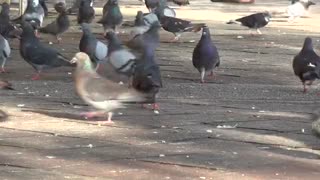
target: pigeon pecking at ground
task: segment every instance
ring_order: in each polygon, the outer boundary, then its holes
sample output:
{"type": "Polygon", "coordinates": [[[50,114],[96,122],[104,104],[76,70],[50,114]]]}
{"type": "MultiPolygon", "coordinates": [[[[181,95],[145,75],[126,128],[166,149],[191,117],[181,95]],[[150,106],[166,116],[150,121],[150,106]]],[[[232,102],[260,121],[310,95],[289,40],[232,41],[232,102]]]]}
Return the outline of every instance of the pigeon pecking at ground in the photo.
{"type": "Polygon", "coordinates": [[[105,60],[106,60],[108,52],[108,48],[107,45],[100,41],[95,37],[91,31],[90,26],[90,25],[86,23],[82,23],[81,26],[83,33],[83,34],[80,40],[79,46],[79,50],[82,52],[84,52],[89,55],[90,58],[93,62],[96,67],[96,71],[100,67],[100,63],[105,60]]]}
{"type": "Polygon", "coordinates": [[[71,61],[72,63],[76,63],[77,65],[74,75],[76,90],[78,94],[85,102],[100,110],[96,112],[92,112],[82,113],[85,117],[89,118],[101,116],[107,113],[108,117],[107,121],[102,122],[104,123],[113,123],[112,118],[112,110],[119,108],[123,108],[126,105],[139,102],[144,103],[146,98],[144,94],[138,92],[134,89],[111,81],[102,77],[97,74],[93,67],[90,59],[88,55],[82,52],[78,52],[75,56],[71,61]]]}
{"type": "Polygon", "coordinates": [[[118,4],[118,0],[108,0],[106,4],[104,5],[103,10],[103,15],[101,19],[96,23],[98,23],[102,24],[104,29],[104,36],[109,29],[110,29],[116,32],[116,27],[122,24],[123,17],[118,4]]]}
{"type": "Polygon", "coordinates": [[[0,69],[0,73],[2,73],[6,72],[5,67],[6,62],[9,57],[11,53],[11,49],[9,44],[7,40],[1,35],[0,36],[0,61],[1,65],[0,69]]]}
{"type": "Polygon", "coordinates": [[[171,17],[163,16],[165,17],[161,17],[160,22],[163,29],[174,34],[175,36],[173,40],[171,41],[178,41],[180,37],[183,32],[197,32],[201,30],[205,25],[205,23],[193,23],[190,21],[179,19],[180,18],[171,17]]]}
{"type": "Polygon", "coordinates": [[[69,26],[70,26],[70,22],[66,11],[66,7],[64,3],[60,2],[55,5],[55,9],[57,9],[59,10],[59,14],[57,18],[52,22],[47,25],[46,26],[39,29],[39,32],[44,33],[50,34],[56,36],[58,43],[60,43],[62,39],[61,40],[60,34],[61,34],[68,30],[69,26]]]}
{"type": "Polygon", "coordinates": [[[266,26],[270,21],[271,19],[271,14],[268,12],[263,12],[261,13],[257,13],[246,16],[235,20],[231,20],[226,24],[236,24],[240,23],[243,26],[245,26],[251,29],[255,29],[256,30],[258,34],[262,34],[260,30],[259,29],[266,26]]]}
{"type": "Polygon", "coordinates": [[[78,11],[77,20],[78,24],[85,23],[91,23],[93,20],[95,16],[95,11],[93,7],[93,2],[90,0],[83,0],[80,2],[80,6],[78,11]]]}
{"type": "Polygon", "coordinates": [[[292,67],[293,65],[293,70],[295,75],[298,76],[301,81],[303,85],[303,91],[304,93],[308,92],[306,87],[307,85],[311,86],[314,80],[319,79],[320,77],[320,58],[315,52],[313,48],[312,40],[310,37],[306,37],[301,51],[294,57],[292,67]]]}
{"type": "Polygon", "coordinates": [[[32,77],[32,80],[37,80],[40,78],[40,74],[43,70],[63,66],[72,66],[72,65],[68,59],[62,55],[56,50],[52,48],[47,46],[39,41],[39,39],[35,36],[33,27],[28,23],[26,22],[22,24],[22,26],[23,31],[20,40],[20,53],[23,59],[28,63],[36,70],[36,74],[32,77]]]}
{"type": "Polygon", "coordinates": [[[203,27],[202,35],[200,40],[194,49],[192,59],[193,65],[200,73],[201,84],[205,82],[204,78],[206,73],[206,72],[210,72],[211,77],[212,76],[214,75],[213,70],[220,65],[220,60],[218,52],[216,47],[212,42],[209,29],[208,27],[203,27]]]}

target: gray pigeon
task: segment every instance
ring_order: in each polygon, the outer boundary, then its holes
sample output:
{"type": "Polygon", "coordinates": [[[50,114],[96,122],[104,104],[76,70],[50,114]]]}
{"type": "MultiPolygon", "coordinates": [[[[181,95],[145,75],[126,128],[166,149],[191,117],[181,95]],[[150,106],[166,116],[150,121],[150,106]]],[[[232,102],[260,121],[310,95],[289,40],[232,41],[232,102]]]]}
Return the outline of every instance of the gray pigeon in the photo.
{"type": "MultiPolygon", "coordinates": [[[[19,17],[16,19],[12,21],[20,24],[25,21],[30,23],[34,27],[32,28],[37,29],[42,26],[44,15],[45,17],[45,13],[42,7],[39,3],[39,0],[28,0],[27,3],[27,7],[24,13],[19,17]]],[[[37,34],[37,31],[36,32],[37,34]]]]}
{"type": "Polygon", "coordinates": [[[22,23],[22,28],[23,30],[20,41],[20,53],[24,60],[28,63],[36,70],[37,74],[33,76],[32,80],[37,80],[40,78],[40,74],[43,70],[63,66],[72,66],[67,58],[62,55],[56,50],[52,48],[47,46],[39,41],[39,39],[35,36],[33,27],[28,23],[24,22],[26,23],[22,23]]]}
{"type": "Polygon", "coordinates": [[[89,55],[90,59],[93,61],[96,66],[96,69],[98,69],[101,62],[105,60],[106,60],[108,52],[108,47],[102,42],[98,40],[97,39],[92,33],[90,27],[90,25],[86,23],[82,23],[81,26],[83,33],[81,40],[80,39],[79,50],[82,52],[84,52],[89,55]]]}
{"type": "Polygon", "coordinates": [[[0,36],[0,60],[1,66],[0,73],[2,73],[6,72],[5,70],[5,66],[7,59],[10,55],[11,53],[11,49],[7,40],[1,35],[0,36]]]}
{"type": "Polygon", "coordinates": [[[71,61],[72,63],[76,63],[77,65],[74,75],[75,80],[75,84],[76,90],[78,94],[85,102],[100,110],[96,112],[83,113],[84,117],[90,118],[103,115],[103,114],[108,113],[108,119],[103,123],[113,123],[112,118],[112,110],[125,107],[126,104],[141,102],[141,103],[145,101],[144,95],[140,93],[133,89],[128,89],[128,87],[119,84],[109,80],[102,77],[97,74],[93,67],[90,59],[88,55],[82,52],[78,52],[75,56],[71,61]]]}
{"type": "Polygon", "coordinates": [[[0,34],[6,38],[15,38],[15,32],[17,29],[10,21],[10,5],[7,3],[5,2],[1,4],[0,21],[0,34]]]}
{"type": "Polygon", "coordinates": [[[214,68],[219,66],[220,64],[220,60],[218,52],[216,46],[212,43],[209,28],[205,26],[206,27],[203,27],[202,35],[200,40],[194,49],[193,54],[192,63],[193,61],[193,66],[200,72],[201,78],[201,83],[205,83],[204,77],[206,72],[211,72],[210,76],[213,76],[213,72],[214,68]]]}
{"type": "Polygon", "coordinates": [[[78,24],[85,23],[91,23],[93,20],[95,16],[95,11],[93,7],[93,2],[90,0],[82,0],[80,4],[79,11],[78,10],[77,20],[78,24]]]}
{"type": "Polygon", "coordinates": [[[61,34],[68,30],[70,23],[68,16],[66,12],[66,8],[64,3],[58,3],[54,6],[57,7],[57,6],[61,7],[59,9],[60,12],[57,18],[52,22],[44,27],[40,28],[38,32],[51,34],[55,36],[56,36],[57,41],[60,43],[62,39],[61,40],[60,34],[61,34]]]}
{"type": "Polygon", "coordinates": [[[173,9],[168,6],[167,7],[167,3],[166,0],[160,0],[158,6],[155,8],[154,8],[152,12],[156,14],[159,20],[162,21],[160,20],[164,17],[176,17],[176,13],[173,9]]]}
{"type": "MultiPolygon", "coordinates": [[[[136,34],[127,42],[127,46],[132,49],[142,52],[145,47],[145,46],[149,46],[151,49],[155,49],[158,46],[160,37],[159,36],[159,32],[158,32],[161,27],[160,23],[158,22],[154,22],[148,30],[148,31],[145,32],[141,34],[136,34]]],[[[138,26],[137,29],[142,27],[138,26]]]]}
{"type": "Polygon", "coordinates": [[[304,43],[302,50],[294,57],[293,62],[293,66],[294,74],[299,77],[303,85],[303,92],[306,93],[307,91],[306,85],[312,85],[313,81],[320,78],[320,58],[314,51],[312,43],[312,39],[310,37],[306,37],[304,43]]]}
{"type": "Polygon", "coordinates": [[[129,77],[132,76],[133,71],[135,66],[136,56],[132,53],[123,47],[120,40],[115,33],[110,31],[106,34],[106,38],[108,41],[108,61],[112,66],[118,73],[123,74],[129,77]]]}
{"type": "Polygon", "coordinates": [[[101,19],[96,23],[98,23],[102,24],[104,28],[104,35],[105,35],[107,30],[110,29],[111,29],[114,31],[116,31],[116,27],[120,25],[122,23],[123,17],[118,4],[118,0],[108,0],[106,4],[104,5],[103,10],[103,15],[101,19]]]}
{"type": "Polygon", "coordinates": [[[146,102],[154,104],[152,106],[154,110],[159,108],[159,107],[156,102],[156,96],[162,86],[162,81],[161,76],[160,69],[156,62],[155,61],[155,57],[154,53],[155,49],[154,49],[151,44],[150,46],[146,45],[144,49],[143,55],[141,59],[137,60],[137,64],[134,73],[132,80],[132,87],[136,89],[138,91],[142,93],[146,94],[147,99],[146,102]]]}

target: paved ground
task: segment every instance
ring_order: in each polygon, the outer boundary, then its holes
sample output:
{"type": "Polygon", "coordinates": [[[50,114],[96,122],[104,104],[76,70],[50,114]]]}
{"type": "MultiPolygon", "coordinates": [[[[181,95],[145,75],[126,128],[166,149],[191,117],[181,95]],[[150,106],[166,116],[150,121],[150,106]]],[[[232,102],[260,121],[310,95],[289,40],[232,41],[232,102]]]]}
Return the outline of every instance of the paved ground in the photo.
{"type": "MultiPolygon", "coordinates": [[[[314,24],[320,18],[319,6],[311,7],[310,18],[302,18],[291,24],[278,12],[284,10],[288,2],[284,0],[257,1],[255,5],[234,5],[217,3],[213,4],[204,0],[199,0],[195,5],[177,10],[178,16],[199,22],[204,20],[210,26],[213,39],[221,54],[221,67],[217,72],[217,78],[209,80],[208,84],[200,84],[198,72],[192,67],[191,56],[195,43],[190,41],[199,39],[200,34],[187,33],[183,35],[180,43],[167,43],[173,36],[161,30],[161,44],[157,51],[158,62],[161,66],[164,86],[159,95],[160,115],[136,106],[125,109],[118,110],[115,119],[116,124],[112,126],[98,126],[96,121],[88,121],[79,116],[79,112],[90,110],[77,96],[74,92],[71,68],[62,68],[50,71],[39,81],[30,81],[33,69],[20,58],[17,40],[12,41],[13,54],[8,66],[9,74],[1,74],[1,78],[6,79],[13,83],[16,91],[0,91],[0,107],[9,117],[0,124],[0,179],[228,179],[319,179],[320,173],[320,142],[311,132],[312,114],[319,105],[318,87],[314,85],[308,94],[301,94],[301,84],[293,74],[291,67],[292,58],[299,50],[306,36],[313,37],[316,50],[320,50],[319,34],[320,24],[314,24]],[[260,10],[271,10],[278,13],[269,26],[263,29],[264,35],[251,37],[246,28],[235,25],[224,25],[225,21],[243,15],[260,10]]],[[[52,44],[68,57],[72,57],[77,50],[80,33],[76,25],[64,37],[63,44],[52,44]]],[[[146,10],[138,1],[133,1],[135,6],[121,6],[128,21],[133,19],[133,14],[138,9],[146,10]]],[[[43,42],[54,41],[53,37],[42,35],[43,42]]],[[[97,34],[101,33],[101,28],[95,24],[97,34]]],[[[121,34],[122,40],[126,40],[126,34],[121,34]]]]}

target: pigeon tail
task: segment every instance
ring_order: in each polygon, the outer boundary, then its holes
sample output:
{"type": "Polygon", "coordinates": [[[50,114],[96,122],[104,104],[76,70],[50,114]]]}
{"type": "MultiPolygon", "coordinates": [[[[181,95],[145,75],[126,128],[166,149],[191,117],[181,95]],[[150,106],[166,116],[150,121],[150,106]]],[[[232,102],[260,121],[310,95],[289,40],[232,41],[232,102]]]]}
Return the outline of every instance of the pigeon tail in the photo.
{"type": "Polygon", "coordinates": [[[241,22],[235,20],[231,20],[226,23],[227,24],[241,24],[241,22]]]}

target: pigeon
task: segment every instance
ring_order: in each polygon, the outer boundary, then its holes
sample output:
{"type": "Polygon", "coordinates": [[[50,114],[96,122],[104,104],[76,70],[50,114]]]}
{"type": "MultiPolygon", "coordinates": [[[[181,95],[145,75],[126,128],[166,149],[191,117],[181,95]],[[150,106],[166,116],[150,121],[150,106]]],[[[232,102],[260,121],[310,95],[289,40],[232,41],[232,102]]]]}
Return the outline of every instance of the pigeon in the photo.
{"type": "Polygon", "coordinates": [[[36,80],[40,78],[40,74],[43,70],[63,66],[72,66],[67,58],[62,55],[56,50],[52,48],[47,46],[39,41],[39,39],[35,36],[33,27],[28,23],[23,23],[22,26],[23,31],[20,40],[20,53],[23,59],[28,63],[36,70],[36,74],[33,76],[32,80],[36,80]]]}
{"type": "Polygon", "coordinates": [[[93,7],[93,2],[90,0],[82,0],[80,4],[80,5],[78,13],[77,20],[78,24],[85,23],[91,23],[93,20],[95,16],[95,11],[93,7]]]}
{"type": "Polygon", "coordinates": [[[174,2],[172,3],[176,4],[180,6],[187,5],[191,4],[189,2],[189,0],[168,0],[168,2],[174,2]]]}
{"type": "Polygon", "coordinates": [[[148,103],[152,103],[152,109],[154,110],[158,110],[159,108],[158,104],[154,102],[156,102],[156,96],[162,86],[162,81],[161,76],[160,69],[158,65],[155,61],[154,48],[153,49],[152,46],[145,45],[144,52],[142,58],[137,61],[137,64],[133,75],[132,82],[132,87],[135,89],[139,92],[146,94],[147,99],[146,102],[148,103]]]}
{"type": "MultiPolygon", "coordinates": [[[[160,23],[158,22],[154,22],[148,29],[146,32],[140,33],[136,33],[132,38],[131,37],[127,43],[127,46],[132,49],[142,52],[142,50],[146,47],[144,46],[148,46],[153,49],[154,49],[158,46],[160,37],[159,36],[159,30],[161,27],[160,23]]],[[[136,27],[136,29],[137,29],[141,28],[140,26],[136,27]]],[[[142,28],[145,27],[146,26],[142,26],[142,28]]],[[[132,34],[134,34],[133,32],[132,34]]]]}
{"type": "Polygon", "coordinates": [[[92,33],[90,27],[90,25],[86,23],[82,23],[81,26],[83,33],[82,37],[81,38],[79,46],[79,50],[82,52],[84,52],[89,55],[90,59],[93,61],[96,66],[96,69],[98,69],[100,64],[103,60],[106,60],[108,52],[108,48],[107,45],[100,41],[96,39],[96,38],[92,33]]]}
{"type": "Polygon", "coordinates": [[[243,26],[245,26],[251,29],[256,29],[256,30],[258,34],[262,34],[260,30],[258,29],[264,27],[269,23],[271,18],[271,14],[268,12],[263,12],[261,13],[257,13],[246,16],[235,20],[231,20],[226,24],[236,24],[240,23],[243,26]]]}
{"type": "Polygon", "coordinates": [[[69,26],[70,26],[70,22],[68,16],[66,12],[65,4],[63,3],[58,3],[55,5],[56,7],[60,6],[59,11],[61,11],[56,19],[52,22],[44,27],[40,28],[38,32],[50,34],[56,36],[58,43],[60,43],[62,39],[59,37],[60,35],[61,34],[68,30],[69,26]],[[61,9],[61,6],[64,6],[65,10],[61,9]]]}
{"type": "Polygon", "coordinates": [[[219,66],[220,64],[220,60],[218,52],[216,46],[212,43],[209,28],[205,26],[206,27],[203,27],[202,35],[200,40],[194,49],[192,58],[193,66],[200,72],[201,80],[200,82],[203,83],[206,81],[204,79],[205,73],[209,71],[211,76],[213,76],[213,72],[214,68],[219,66]]]}
{"type": "Polygon", "coordinates": [[[90,59],[88,55],[82,52],[78,52],[75,56],[71,61],[72,63],[76,63],[77,65],[74,75],[76,91],[83,101],[99,110],[100,111],[95,112],[91,112],[83,113],[84,117],[90,118],[98,116],[103,114],[108,113],[108,119],[103,123],[113,123],[112,118],[112,110],[119,108],[123,108],[127,105],[138,102],[144,102],[145,100],[144,94],[139,93],[135,89],[124,86],[104,78],[97,74],[93,67],[90,59]]]}
{"type": "Polygon", "coordinates": [[[120,25],[122,23],[123,19],[122,12],[121,14],[120,8],[118,4],[118,0],[108,0],[106,4],[104,5],[103,10],[103,15],[101,19],[96,23],[98,23],[102,24],[104,29],[104,35],[105,35],[107,30],[110,29],[111,29],[114,31],[116,31],[116,27],[120,25]]]}
{"type": "Polygon", "coordinates": [[[5,80],[1,80],[0,78],[0,89],[7,90],[15,90],[12,88],[12,84],[5,80]]]}
{"type": "Polygon", "coordinates": [[[180,37],[183,32],[196,32],[200,31],[205,24],[203,23],[192,23],[191,21],[183,20],[178,18],[172,17],[167,17],[165,16],[160,19],[161,26],[162,24],[163,29],[174,34],[175,36],[173,40],[174,41],[178,41],[180,37]]]}
{"type": "Polygon", "coordinates": [[[317,4],[309,0],[301,0],[297,2],[296,2],[293,4],[289,5],[286,11],[287,11],[288,17],[289,15],[288,21],[291,22],[297,18],[298,18],[306,14],[307,12],[307,11],[311,5],[313,5],[317,4]]]}
{"type": "Polygon", "coordinates": [[[136,56],[132,53],[123,47],[120,40],[114,32],[111,31],[106,33],[106,38],[108,41],[108,61],[111,65],[118,73],[123,74],[129,77],[131,77],[133,73],[136,61],[136,56]]]}
{"type": "MultiPolygon", "coordinates": [[[[18,23],[21,24],[25,21],[31,23],[34,29],[37,29],[42,26],[44,16],[44,11],[42,7],[39,3],[39,0],[28,0],[27,3],[27,7],[25,11],[21,16],[16,19],[13,20],[14,23],[18,23]]],[[[36,32],[37,34],[37,31],[36,32]]]]}
{"type": "Polygon", "coordinates": [[[302,50],[294,57],[293,62],[293,70],[295,75],[298,76],[301,81],[303,85],[303,91],[304,93],[308,92],[306,87],[307,85],[311,86],[314,80],[319,79],[320,77],[320,58],[315,52],[313,48],[312,41],[311,37],[306,37],[303,46],[302,50]]]}
{"type": "MultiPolygon", "coordinates": [[[[153,12],[153,11],[159,4],[161,0],[145,0],[145,4],[147,8],[149,11],[149,12],[153,12]]],[[[166,5],[166,0],[162,1],[165,2],[166,5]]]]}
{"type": "Polygon", "coordinates": [[[45,0],[39,0],[39,3],[42,7],[44,11],[45,16],[48,16],[48,10],[45,0]]]}
{"type": "Polygon", "coordinates": [[[152,12],[156,14],[159,20],[163,19],[161,18],[164,17],[176,17],[176,13],[173,9],[168,6],[167,7],[167,3],[166,0],[160,0],[158,5],[155,9],[154,8],[152,12]]]}
{"type": "Polygon", "coordinates": [[[0,73],[2,73],[6,72],[5,67],[6,62],[11,53],[11,49],[9,44],[7,40],[1,35],[0,36],[0,60],[1,66],[0,73]]]}
{"type": "Polygon", "coordinates": [[[6,38],[12,38],[17,37],[14,35],[14,31],[17,30],[17,27],[12,24],[11,25],[10,18],[10,14],[9,16],[10,11],[10,7],[8,3],[5,2],[1,4],[0,21],[0,34],[6,38]]]}

